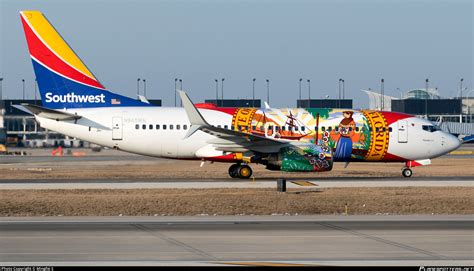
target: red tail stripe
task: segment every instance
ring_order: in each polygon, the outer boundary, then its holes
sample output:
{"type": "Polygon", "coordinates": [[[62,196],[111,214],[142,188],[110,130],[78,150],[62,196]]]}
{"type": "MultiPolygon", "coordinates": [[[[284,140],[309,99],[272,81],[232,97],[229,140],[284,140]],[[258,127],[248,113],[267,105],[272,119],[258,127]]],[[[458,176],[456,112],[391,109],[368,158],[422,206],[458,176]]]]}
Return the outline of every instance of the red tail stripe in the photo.
{"type": "Polygon", "coordinates": [[[21,19],[23,24],[28,45],[29,49],[31,55],[52,70],[64,76],[72,79],[84,84],[98,88],[105,89],[100,83],[93,79],[81,73],[62,60],[48,48],[42,42],[36,35],[22,17],[21,19]]]}

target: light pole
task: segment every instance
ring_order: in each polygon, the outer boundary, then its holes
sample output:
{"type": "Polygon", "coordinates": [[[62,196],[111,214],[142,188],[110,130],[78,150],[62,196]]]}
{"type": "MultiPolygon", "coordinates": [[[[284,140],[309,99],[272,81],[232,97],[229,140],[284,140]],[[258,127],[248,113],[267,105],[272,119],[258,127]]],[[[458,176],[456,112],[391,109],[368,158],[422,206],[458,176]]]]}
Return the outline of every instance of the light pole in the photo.
{"type": "Polygon", "coordinates": [[[225,78],[222,78],[221,81],[221,106],[224,107],[224,84],[225,78]]]}
{"type": "Polygon", "coordinates": [[[214,79],[215,83],[216,93],[216,98],[215,96],[216,101],[216,105],[218,105],[218,79],[214,79]]]}
{"type": "Polygon", "coordinates": [[[176,108],[177,104],[177,84],[178,78],[175,78],[174,80],[175,84],[174,99],[174,105],[176,108]]]}
{"type": "Polygon", "coordinates": [[[137,78],[137,100],[139,97],[139,83],[141,79],[139,78],[137,78]]]}
{"type": "Polygon", "coordinates": [[[425,80],[426,93],[425,100],[425,109],[426,119],[428,119],[428,94],[429,96],[428,90],[429,84],[429,80],[427,77],[425,80]]]}
{"type": "Polygon", "coordinates": [[[339,78],[338,87],[338,108],[340,108],[341,91],[342,79],[342,78],[339,78]]]}
{"type": "Polygon", "coordinates": [[[3,89],[2,91],[3,86],[2,88],[3,83],[2,83],[4,78],[0,78],[0,100],[3,100],[3,89]]]}
{"type": "Polygon", "coordinates": [[[465,79],[461,78],[460,81],[460,95],[462,101],[462,95],[463,81],[465,79]]]}
{"type": "Polygon", "coordinates": [[[310,81],[311,83],[310,79],[307,79],[308,87],[308,108],[311,108],[310,104],[311,98],[311,86],[310,81]]]}
{"type": "Polygon", "coordinates": [[[342,85],[342,100],[346,99],[345,98],[345,80],[343,79],[341,79],[342,85]]]}
{"type": "Polygon", "coordinates": [[[299,98],[300,102],[302,97],[301,96],[301,88],[302,80],[304,79],[300,78],[299,81],[299,98]]]}
{"type": "Polygon", "coordinates": [[[384,108],[384,80],[382,77],[381,82],[381,109],[383,112],[384,108]]]}
{"type": "Polygon", "coordinates": [[[25,100],[25,79],[22,79],[23,93],[23,100],[25,100]]]}
{"type": "MultiPolygon", "coordinates": [[[[180,84],[180,88],[181,92],[183,89],[183,83],[182,85],[183,80],[181,79],[179,79],[180,84]]],[[[180,105],[182,108],[182,101],[180,98],[180,105]]]]}
{"type": "Polygon", "coordinates": [[[267,89],[267,103],[270,104],[270,98],[269,83],[269,79],[266,79],[267,89]]]}
{"type": "Polygon", "coordinates": [[[252,85],[252,107],[255,107],[255,84],[256,78],[253,78],[252,81],[253,82],[252,85]]]}
{"type": "Polygon", "coordinates": [[[146,79],[142,79],[144,86],[144,97],[146,97],[146,79]]]}

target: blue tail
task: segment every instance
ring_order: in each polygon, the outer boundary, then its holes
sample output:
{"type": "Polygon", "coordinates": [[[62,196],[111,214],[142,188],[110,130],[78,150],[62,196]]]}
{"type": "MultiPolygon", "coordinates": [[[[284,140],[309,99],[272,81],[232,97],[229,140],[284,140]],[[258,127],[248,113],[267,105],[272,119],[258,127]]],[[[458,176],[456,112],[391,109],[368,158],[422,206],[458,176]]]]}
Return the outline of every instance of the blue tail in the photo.
{"type": "Polygon", "coordinates": [[[117,106],[151,106],[151,105],[131,98],[116,94],[106,90],[64,40],[44,16],[40,11],[23,11],[20,12],[25,34],[38,84],[40,93],[44,107],[53,109],[72,108],[106,107],[117,106]]]}

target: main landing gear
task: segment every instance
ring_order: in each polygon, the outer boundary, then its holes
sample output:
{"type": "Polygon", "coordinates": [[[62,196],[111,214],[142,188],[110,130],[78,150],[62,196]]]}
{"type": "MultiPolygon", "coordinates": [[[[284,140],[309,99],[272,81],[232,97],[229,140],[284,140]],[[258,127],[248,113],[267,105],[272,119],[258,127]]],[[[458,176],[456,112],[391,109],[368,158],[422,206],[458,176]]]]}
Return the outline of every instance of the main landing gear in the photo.
{"type": "Polygon", "coordinates": [[[402,170],[402,175],[405,177],[411,177],[413,173],[411,169],[407,167],[404,167],[402,170]]]}
{"type": "Polygon", "coordinates": [[[234,164],[230,166],[228,171],[230,176],[233,178],[237,178],[246,179],[250,178],[252,175],[252,170],[248,165],[244,164],[234,164]]]}

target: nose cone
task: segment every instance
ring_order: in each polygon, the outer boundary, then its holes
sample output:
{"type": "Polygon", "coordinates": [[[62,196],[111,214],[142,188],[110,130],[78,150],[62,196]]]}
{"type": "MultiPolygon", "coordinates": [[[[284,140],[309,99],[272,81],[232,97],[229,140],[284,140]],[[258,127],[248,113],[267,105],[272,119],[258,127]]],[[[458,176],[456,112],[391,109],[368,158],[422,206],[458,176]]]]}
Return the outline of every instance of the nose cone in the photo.
{"type": "Polygon", "coordinates": [[[450,152],[459,148],[460,147],[462,142],[456,137],[454,135],[447,133],[445,133],[446,143],[447,152],[450,152]]]}

